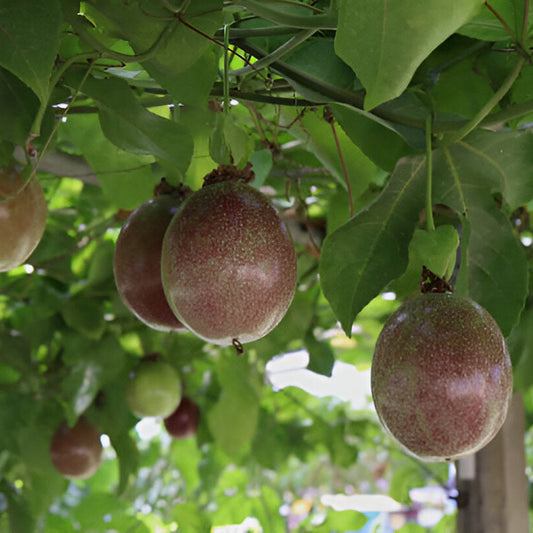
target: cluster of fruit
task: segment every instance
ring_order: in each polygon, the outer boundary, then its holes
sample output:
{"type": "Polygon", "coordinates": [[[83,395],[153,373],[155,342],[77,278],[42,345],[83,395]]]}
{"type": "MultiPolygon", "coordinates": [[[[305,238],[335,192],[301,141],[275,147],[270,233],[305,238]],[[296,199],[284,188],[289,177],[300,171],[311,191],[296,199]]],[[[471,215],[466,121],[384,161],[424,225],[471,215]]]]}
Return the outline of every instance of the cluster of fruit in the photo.
{"type": "MultiPolygon", "coordinates": [[[[126,390],[126,401],[133,414],[140,418],[149,417],[162,418],[166,430],[172,438],[182,439],[194,436],[198,429],[200,418],[200,409],[194,400],[182,394],[182,385],[179,375],[172,365],[165,362],[157,353],[143,358],[129,379],[126,390]]],[[[69,427],[65,421],[55,431],[50,444],[50,457],[53,465],[62,475],[68,478],[85,479],[92,476],[98,469],[102,461],[103,451],[100,432],[94,424],[82,416],[73,427],[69,427]]]]}
{"type": "Polygon", "coordinates": [[[114,261],[115,282],[123,302],[139,319],[153,328],[164,331],[190,331],[206,341],[223,346],[233,345],[242,350],[242,344],[259,339],[272,330],[284,316],[294,296],[297,274],[296,255],[290,234],[274,207],[265,195],[248,184],[254,175],[249,166],[242,170],[229,166],[220,166],[205,177],[203,187],[194,193],[183,188],[174,189],[163,183],[154,197],[140,206],[128,217],[117,240],[114,261]]]}

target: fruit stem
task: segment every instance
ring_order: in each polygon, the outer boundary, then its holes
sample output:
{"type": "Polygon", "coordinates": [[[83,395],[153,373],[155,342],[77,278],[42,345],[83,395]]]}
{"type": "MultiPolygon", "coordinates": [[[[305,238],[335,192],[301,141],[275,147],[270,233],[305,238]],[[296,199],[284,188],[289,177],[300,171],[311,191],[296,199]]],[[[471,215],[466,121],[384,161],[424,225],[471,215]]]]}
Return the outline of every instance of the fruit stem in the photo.
{"type": "Polygon", "coordinates": [[[232,343],[236,351],[236,354],[239,356],[243,354],[244,353],[244,349],[242,344],[239,340],[235,338],[236,339],[232,339],[232,343]]]}
{"type": "Polygon", "coordinates": [[[432,113],[429,113],[426,119],[425,129],[426,143],[426,222],[428,231],[434,231],[435,227],[433,215],[432,192],[432,113]]]}

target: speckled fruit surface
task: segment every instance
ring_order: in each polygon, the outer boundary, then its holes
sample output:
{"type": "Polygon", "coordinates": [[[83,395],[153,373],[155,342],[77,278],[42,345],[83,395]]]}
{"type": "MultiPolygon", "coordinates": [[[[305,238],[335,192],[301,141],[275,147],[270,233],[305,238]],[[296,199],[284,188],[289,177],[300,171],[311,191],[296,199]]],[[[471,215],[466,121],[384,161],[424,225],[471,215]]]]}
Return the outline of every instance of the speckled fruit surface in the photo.
{"type": "Polygon", "coordinates": [[[383,425],[407,451],[425,461],[448,461],[470,454],[485,446],[497,433],[505,419],[512,390],[512,367],[505,341],[495,321],[481,306],[469,299],[450,294],[430,293],[413,297],[400,306],[386,323],[376,343],[371,373],[372,396],[379,417],[383,425]]]}
{"type": "Polygon", "coordinates": [[[0,168],[0,272],[8,271],[24,263],[39,243],[44,231],[47,217],[47,207],[43,191],[38,179],[33,179],[25,185],[25,180],[14,168],[0,168]]]}
{"type": "Polygon", "coordinates": [[[296,256],[292,240],[282,220],[266,196],[250,186],[240,182],[222,182],[203,187],[189,198],[171,222],[164,239],[161,263],[163,284],[168,301],[179,319],[194,333],[205,340],[220,345],[231,345],[235,339],[241,343],[251,342],[264,336],[276,326],[285,314],[294,296],[297,275],[296,256]]]}
{"type": "Polygon", "coordinates": [[[137,318],[154,329],[162,331],[185,331],[185,327],[176,317],[167,302],[161,280],[161,250],[164,234],[180,203],[171,195],[161,195],[147,201],[130,214],[122,228],[116,243],[114,259],[114,270],[115,282],[122,301],[137,318]]]}
{"type": "Polygon", "coordinates": [[[53,464],[58,471],[64,476],[70,478],[85,479],[93,475],[98,469],[101,463],[103,449],[100,440],[100,433],[93,424],[84,418],[80,418],[75,426],[69,428],[66,423],[61,424],[52,437],[50,448],[50,457],[53,464]]]}

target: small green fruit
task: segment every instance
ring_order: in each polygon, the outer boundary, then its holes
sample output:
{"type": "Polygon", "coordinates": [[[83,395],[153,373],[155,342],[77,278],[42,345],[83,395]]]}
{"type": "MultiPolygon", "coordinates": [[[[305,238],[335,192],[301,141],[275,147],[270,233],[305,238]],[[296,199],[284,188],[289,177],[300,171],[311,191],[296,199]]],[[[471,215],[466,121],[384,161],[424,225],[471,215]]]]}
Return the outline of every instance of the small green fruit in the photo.
{"type": "Polygon", "coordinates": [[[424,461],[450,461],[475,452],[485,446],[496,434],[505,420],[512,389],[512,367],[504,338],[497,324],[487,311],[472,300],[451,294],[429,293],[416,296],[403,303],[387,321],[376,343],[371,373],[372,396],[379,417],[383,425],[407,451],[424,461]]]}
{"type": "Polygon", "coordinates": [[[160,360],[144,360],[139,365],[127,384],[126,393],[126,400],[132,412],[139,417],[167,417],[176,409],[181,400],[182,393],[181,380],[176,370],[169,364],[160,360]]]}

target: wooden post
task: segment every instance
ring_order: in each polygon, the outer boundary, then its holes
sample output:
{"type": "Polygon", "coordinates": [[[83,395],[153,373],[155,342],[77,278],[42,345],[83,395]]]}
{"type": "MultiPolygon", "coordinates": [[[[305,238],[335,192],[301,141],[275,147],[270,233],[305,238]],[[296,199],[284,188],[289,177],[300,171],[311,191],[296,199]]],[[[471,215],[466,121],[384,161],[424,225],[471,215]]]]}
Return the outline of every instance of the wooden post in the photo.
{"type": "Polygon", "coordinates": [[[526,475],[525,442],[525,412],[521,394],[516,394],[512,399],[507,418],[501,430],[489,444],[472,457],[459,461],[458,467],[457,486],[459,491],[457,529],[457,533],[529,533],[529,509],[528,486],[526,475]]]}

